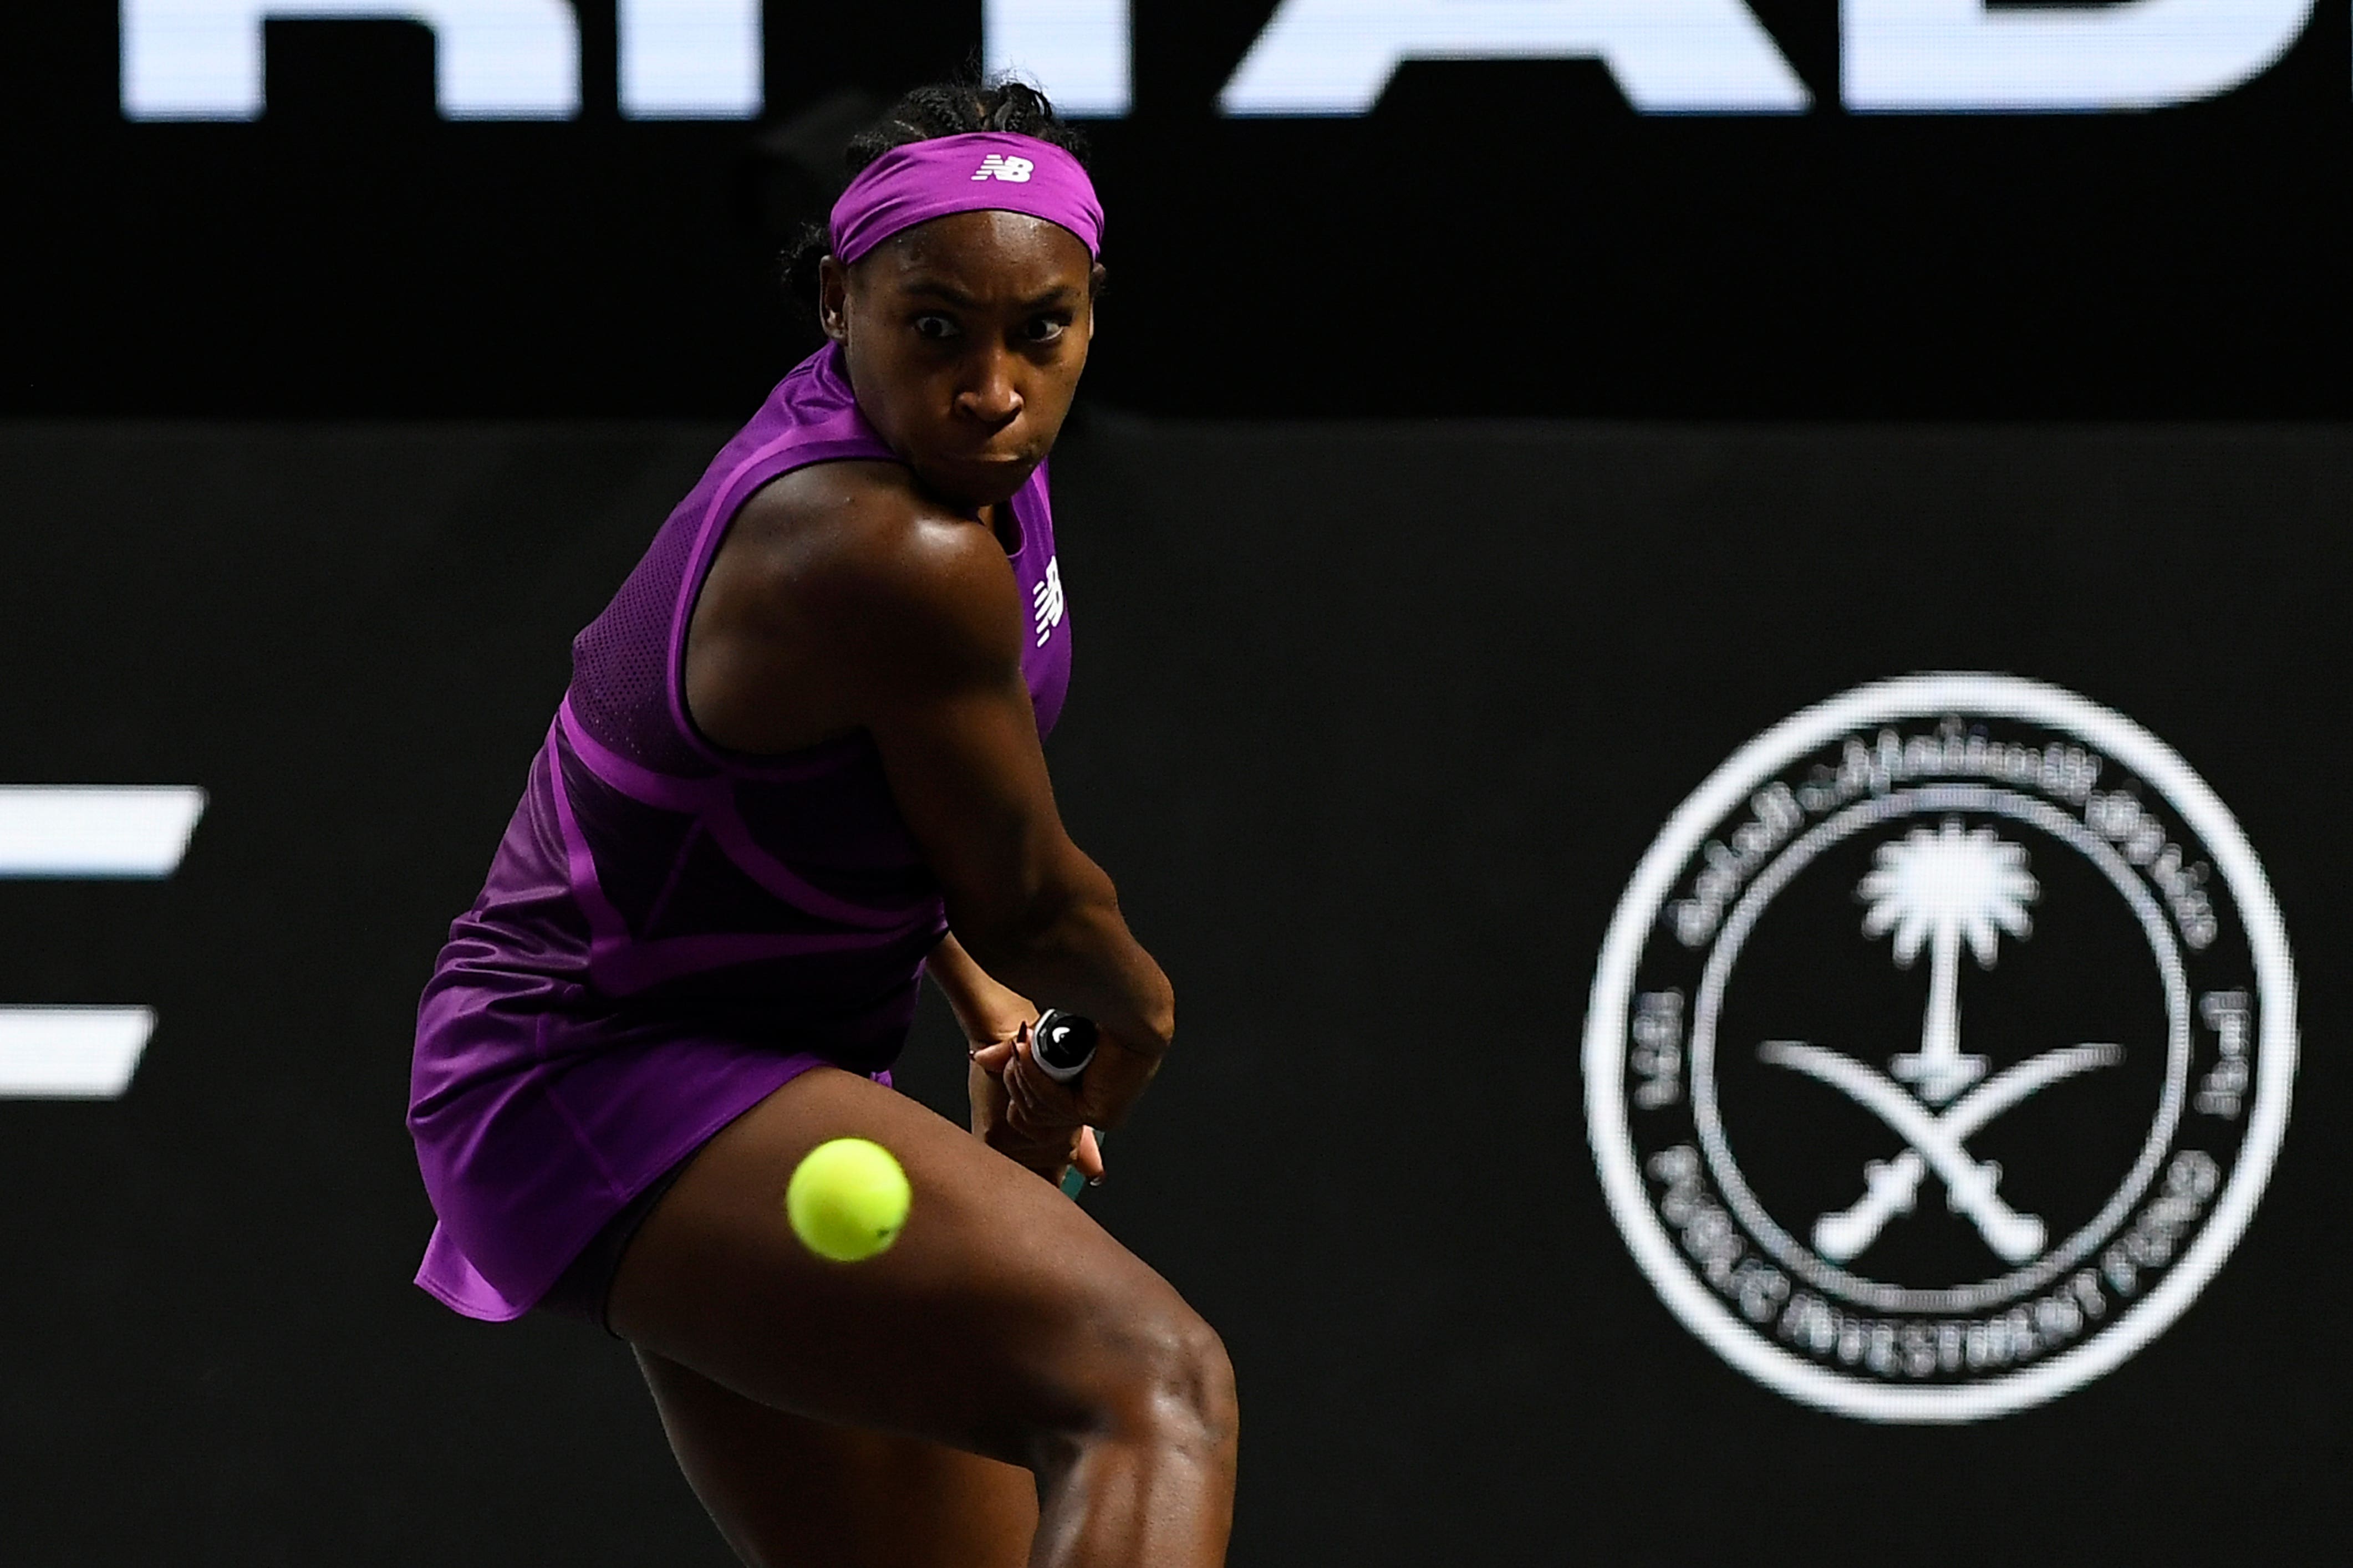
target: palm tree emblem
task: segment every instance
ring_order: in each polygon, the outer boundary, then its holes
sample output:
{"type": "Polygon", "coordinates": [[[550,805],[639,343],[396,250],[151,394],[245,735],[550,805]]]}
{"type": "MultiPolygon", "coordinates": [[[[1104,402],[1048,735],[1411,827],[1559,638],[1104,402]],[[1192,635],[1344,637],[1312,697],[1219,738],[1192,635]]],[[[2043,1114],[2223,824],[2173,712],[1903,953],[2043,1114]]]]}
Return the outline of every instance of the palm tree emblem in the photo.
{"type": "Polygon", "coordinates": [[[1891,1078],[1835,1051],[1803,1041],[1772,1040],[1759,1046],[1760,1059],[1813,1077],[1874,1114],[1906,1144],[1894,1159],[1865,1165],[1865,1194],[1847,1209],[1820,1216],[1813,1229],[1814,1247],[1824,1258],[1840,1263],[1868,1248],[1893,1217],[1912,1212],[1919,1184],[1932,1170],[1944,1184],[1949,1206],[1970,1220],[1990,1248],[2008,1263],[2021,1263],[2043,1250],[2049,1234],[2041,1217],[2014,1210],[2000,1194],[2000,1165],[1974,1158],[1964,1142],[1979,1129],[2052,1083],[2120,1061],[2122,1048],[2114,1043],[2089,1043],[2044,1052],[2020,1061],[1983,1083],[1989,1060],[1959,1049],[1958,973],[1964,940],[1981,968],[1992,968],[2002,932],[2022,940],[2031,932],[2027,906],[2041,894],[2022,847],[2002,841],[1989,827],[1965,833],[1958,821],[1947,820],[1936,832],[1916,828],[1899,843],[1883,845],[1857,890],[1869,903],[1862,928],[1869,938],[1892,933],[1896,963],[1908,968],[1925,945],[1931,953],[1930,994],[1919,1048],[1890,1058],[1891,1078]]]}
{"type": "Polygon", "coordinates": [[[1919,1050],[1893,1057],[1890,1070],[1929,1106],[1944,1106],[1977,1082],[1987,1071],[1988,1058],[1960,1052],[1958,984],[1961,943],[1965,938],[1980,969],[1993,968],[2000,932],[2023,939],[2032,929],[2026,906],[2039,896],[2039,885],[2025,868],[2026,851],[1983,827],[1965,833],[1958,821],[1947,820],[1936,833],[1916,828],[1900,842],[1882,846],[1857,892],[1871,902],[1862,924],[1865,936],[1875,938],[1893,931],[1893,954],[1898,966],[1909,968],[1925,944],[1931,954],[1930,990],[1919,1050]]]}

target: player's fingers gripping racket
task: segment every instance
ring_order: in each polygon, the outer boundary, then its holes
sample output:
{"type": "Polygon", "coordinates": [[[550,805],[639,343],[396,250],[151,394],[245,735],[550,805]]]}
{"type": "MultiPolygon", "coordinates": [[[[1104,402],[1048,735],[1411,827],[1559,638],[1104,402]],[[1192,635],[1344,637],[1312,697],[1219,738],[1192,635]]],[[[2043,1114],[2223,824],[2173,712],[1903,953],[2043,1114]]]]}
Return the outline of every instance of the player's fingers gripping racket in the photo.
{"type": "MultiPolygon", "coordinates": [[[[1039,1018],[1031,1032],[1032,1060],[1041,1072],[1056,1082],[1074,1089],[1095,1055],[1099,1038],[1097,1026],[1086,1017],[1060,1009],[1049,1008],[1039,1018]]],[[[1074,1163],[1064,1174],[1061,1184],[1065,1194],[1075,1199],[1085,1185],[1084,1174],[1074,1163]]],[[[1098,1131],[1093,1133],[1100,1152],[1103,1134],[1098,1131]]]]}

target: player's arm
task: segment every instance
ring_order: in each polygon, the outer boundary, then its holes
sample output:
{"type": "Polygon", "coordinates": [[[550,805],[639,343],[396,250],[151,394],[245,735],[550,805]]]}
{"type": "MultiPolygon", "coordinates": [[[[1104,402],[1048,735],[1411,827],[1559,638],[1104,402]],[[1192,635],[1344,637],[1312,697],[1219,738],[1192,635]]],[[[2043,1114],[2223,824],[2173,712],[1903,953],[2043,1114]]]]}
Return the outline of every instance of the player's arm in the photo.
{"type": "Polygon", "coordinates": [[[927,960],[926,972],[945,998],[965,1037],[975,1049],[1012,1042],[1022,1026],[1035,1021],[1040,1011],[1032,1001],[993,978],[973,959],[952,931],[940,942],[927,960]]]}
{"type": "Polygon", "coordinates": [[[876,741],[897,806],[944,890],[951,928],[979,968],[1008,988],[1092,1016],[1113,1051],[1086,1077],[1086,1121],[1112,1126],[1134,1100],[1173,1034],[1173,995],[1163,973],[1125,927],[1110,879],[1069,839],[1055,805],[1019,658],[1029,633],[1028,607],[997,542],[984,526],[937,512],[884,465],[828,465],[801,485],[772,487],[748,504],[695,613],[702,659],[690,647],[689,696],[698,721],[722,742],[765,751],[862,728],[876,741]],[[763,714],[790,702],[791,722],[767,722],[763,714]]]}
{"type": "MultiPolygon", "coordinates": [[[[986,973],[1026,996],[1043,997],[1094,1018],[1112,1046],[1148,1062],[1166,1049],[1173,1031],[1173,997],[1164,974],[1126,928],[1111,879],[1069,839],[1054,802],[1020,661],[1029,629],[1028,606],[996,541],[985,529],[951,520],[916,522],[853,591],[874,595],[849,616],[869,629],[857,650],[860,718],[877,743],[897,805],[944,889],[950,922],[963,948],[986,973]]],[[[1133,1093],[1095,1108],[1103,1125],[1114,1121],[1133,1093]]]]}

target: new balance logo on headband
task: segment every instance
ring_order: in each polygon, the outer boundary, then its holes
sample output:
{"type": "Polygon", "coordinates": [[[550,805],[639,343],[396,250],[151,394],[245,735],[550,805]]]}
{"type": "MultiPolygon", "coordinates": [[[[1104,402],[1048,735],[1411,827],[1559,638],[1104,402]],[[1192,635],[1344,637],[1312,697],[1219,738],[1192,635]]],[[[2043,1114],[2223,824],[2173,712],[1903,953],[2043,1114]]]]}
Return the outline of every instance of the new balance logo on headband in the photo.
{"type": "Polygon", "coordinates": [[[1032,160],[1018,156],[1004,156],[991,153],[986,156],[979,168],[971,177],[976,182],[992,178],[1011,183],[1027,183],[1030,178],[1035,165],[1032,160]]]}

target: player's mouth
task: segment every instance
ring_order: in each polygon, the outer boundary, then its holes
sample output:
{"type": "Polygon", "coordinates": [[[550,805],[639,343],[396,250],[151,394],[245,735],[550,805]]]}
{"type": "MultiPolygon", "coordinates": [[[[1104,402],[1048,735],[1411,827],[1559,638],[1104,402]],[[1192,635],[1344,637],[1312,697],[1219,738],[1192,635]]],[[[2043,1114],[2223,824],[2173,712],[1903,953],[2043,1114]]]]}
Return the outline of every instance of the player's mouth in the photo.
{"type": "Polygon", "coordinates": [[[986,446],[940,452],[934,459],[944,468],[976,473],[1003,474],[1018,468],[1035,467],[1042,455],[1026,449],[986,446]]]}
{"type": "Polygon", "coordinates": [[[922,467],[934,489],[965,500],[992,503],[1008,500],[1025,484],[1038,466],[1038,457],[1026,454],[982,451],[935,455],[922,467]]]}

